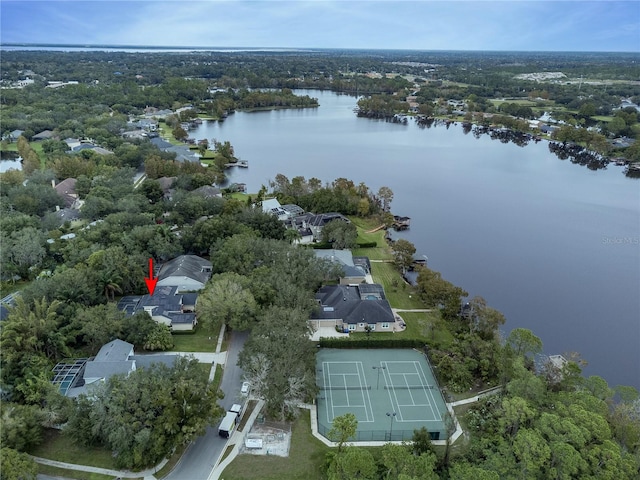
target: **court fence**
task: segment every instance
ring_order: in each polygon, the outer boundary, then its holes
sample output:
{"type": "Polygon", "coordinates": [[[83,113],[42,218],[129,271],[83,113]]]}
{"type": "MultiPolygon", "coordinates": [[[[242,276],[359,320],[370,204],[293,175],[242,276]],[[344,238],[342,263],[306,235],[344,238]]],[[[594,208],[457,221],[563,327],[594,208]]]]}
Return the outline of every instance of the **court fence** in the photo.
{"type": "MultiPolygon", "coordinates": [[[[359,442],[372,441],[379,441],[383,442],[396,441],[412,441],[414,434],[414,430],[403,430],[394,428],[393,430],[375,430],[357,431],[355,437],[352,437],[349,441],[359,442]]],[[[318,432],[326,438],[330,440],[329,435],[330,428],[325,427],[324,425],[318,424],[318,432]]],[[[429,432],[431,440],[440,440],[440,434],[439,430],[434,432],[429,432]]]]}

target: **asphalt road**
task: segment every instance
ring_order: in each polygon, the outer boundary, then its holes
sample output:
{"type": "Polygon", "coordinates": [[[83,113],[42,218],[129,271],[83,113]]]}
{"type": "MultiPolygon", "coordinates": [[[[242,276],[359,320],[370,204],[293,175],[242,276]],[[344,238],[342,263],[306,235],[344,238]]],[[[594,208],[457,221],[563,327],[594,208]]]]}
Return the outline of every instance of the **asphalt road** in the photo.
{"type": "MultiPolygon", "coordinates": [[[[204,436],[200,437],[191,444],[176,467],[165,479],[170,480],[207,480],[217,460],[225,449],[228,440],[218,436],[218,424],[208,427],[204,436]]],[[[230,339],[223,377],[220,387],[226,397],[219,402],[226,412],[234,403],[239,403],[242,398],[240,393],[243,371],[237,366],[238,356],[248,336],[248,332],[233,332],[230,339]]]]}

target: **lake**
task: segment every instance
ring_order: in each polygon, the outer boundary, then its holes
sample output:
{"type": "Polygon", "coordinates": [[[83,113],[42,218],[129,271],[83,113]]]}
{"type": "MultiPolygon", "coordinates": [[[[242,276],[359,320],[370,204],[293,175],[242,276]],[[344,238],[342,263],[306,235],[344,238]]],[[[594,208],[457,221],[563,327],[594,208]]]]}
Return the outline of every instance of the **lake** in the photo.
{"type": "Polygon", "coordinates": [[[247,183],[248,192],[256,192],[279,173],[289,176],[315,177],[328,182],[340,177],[367,184],[374,192],[386,185],[394,192],[392,212],[411,217],[411,229],[400,235],[415,244],[418,255],[427,255],[429,267],[441,272],[444,278],[468,291],[471,296],[479,295],[506,316],[505,334],[515,327],[529,328],[543,340],[545,354],[579,352],[588,363],[584,374],[603,376],[611,385],[624,384],[640,388],[640,180],[626,178],[621,167],[610,165],[607,169],[594,171],[559,158],[550,152],[546,140],[523,147],[465,133],[460,126],[420,128],[411,120],[405,125],[355,117],[356,98],[319,91],[301,91],[319,99],[319,109],[281,110],[231,114],[224,122],[205,122],[190,136],[231,142],[238,157],[249,162],[249,169],[229,169],[230,181],[247,183]]]}

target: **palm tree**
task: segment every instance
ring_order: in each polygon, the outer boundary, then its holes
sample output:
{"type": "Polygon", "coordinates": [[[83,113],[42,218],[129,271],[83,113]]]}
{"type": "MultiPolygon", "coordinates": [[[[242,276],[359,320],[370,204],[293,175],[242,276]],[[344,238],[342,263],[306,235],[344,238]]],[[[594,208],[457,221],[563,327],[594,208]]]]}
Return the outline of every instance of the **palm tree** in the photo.
{"type": "Polygon", "coordinates": [[[302,238],[302,236],[298,230],[296,229],[287,229],[285,232],[285,239],[289,241],[290,244],[296,243],[296,240],[298,240],[302,238]]]}
{"type": "Polygon", "coordinates": [[[120,285],[122,281],[122,276],[115,270],[112,269],[108,270],[103,270],[101,274],[99,280],[102,287],[107,301],[112,300],[110,301],[115,301],[115,293],[122,293],[122,289],[120,285]]]}

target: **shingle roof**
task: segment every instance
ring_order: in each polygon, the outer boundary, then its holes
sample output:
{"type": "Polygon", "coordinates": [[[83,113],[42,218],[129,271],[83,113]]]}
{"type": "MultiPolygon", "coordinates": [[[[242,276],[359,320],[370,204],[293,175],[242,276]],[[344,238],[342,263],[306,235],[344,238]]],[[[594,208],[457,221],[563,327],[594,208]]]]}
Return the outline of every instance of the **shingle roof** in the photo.
{"type": "Polygon", "coordinates": [[[158,279],[161,280],[171,277],[187,277],[202,283],[206,283],[210,276],[211,262],[195,255],[182,255],[163,264],[158,274],[158,279]]]}
{"type": "Polygon", "coordinates": [[[107,379],[113,375],[122,373],[126,374],[135,369],[135,362],[129,358],[133,350],[133,344],[116,339],[102,346],[100,350],[94,359],[87,362],[83,378],[86,379],[107,379]]]}
{"type": "Polygon", "coordinates": [[[364,299],[367,293],[379,292],[383,291],[381,285],[371,284],[364,284],[356,286],[338,285],[323,286],[316,295],[316,299],[320,301],[320,306],[311,317],[315,319],[341,319],[346,323],[369,323],[394,322],[394,316],[388,301],[384,299],[364,299]],[[360,286],[369,288],[365,288],[361,291],[360,286]]]}

